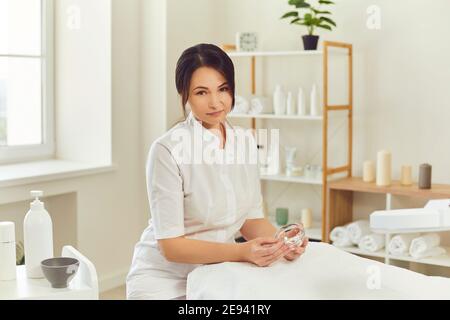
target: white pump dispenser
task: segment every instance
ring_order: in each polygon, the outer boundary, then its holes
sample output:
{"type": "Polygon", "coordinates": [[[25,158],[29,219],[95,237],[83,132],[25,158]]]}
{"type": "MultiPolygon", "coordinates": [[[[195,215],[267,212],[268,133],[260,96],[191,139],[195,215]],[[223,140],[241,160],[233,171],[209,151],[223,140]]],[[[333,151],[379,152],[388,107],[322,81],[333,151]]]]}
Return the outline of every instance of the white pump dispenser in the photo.
{"type": "Polygon", "coordinates": [[[25,260],[27,278],[44,278],[41,267],[41,261],[49,258],[53,258],[53,234],[51,217],[44,207],[44,203],[38,199],[43,195],[42,191],[30,191],[31,195],[36,198],[30,205],[30,209],[26,215],[24,221],[24,238],[25,260]]]}

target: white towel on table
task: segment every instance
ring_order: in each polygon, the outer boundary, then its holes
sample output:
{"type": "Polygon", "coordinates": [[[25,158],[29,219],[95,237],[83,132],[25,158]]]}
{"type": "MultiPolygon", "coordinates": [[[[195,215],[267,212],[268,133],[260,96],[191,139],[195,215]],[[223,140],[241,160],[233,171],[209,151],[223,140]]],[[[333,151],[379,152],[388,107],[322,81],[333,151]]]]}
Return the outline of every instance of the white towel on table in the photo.
{"type": "Polygon", "coordinates": [[[347,229],[351,240],[354,244],[359,244],[360,240],[365,236],[371,234],[370,225],[370,224],[368,220],[358,220],[347,225],[347,229]]]}
{"type": "Polygon", "coordinates": [[[414,252],[412,255],[413,258],[419,259],[423,258],[432,257],[438,256],[446,253],[446,251],[444,248],[437,246],[439,247],[434,247],[423,252],[414,252]]]}
{"type": "Polygon", "coordinates": [[[412,240],[418,237],[420,237],[420,233],[414,233],[412,234],[401,234],[394,236],[391,240],[388,245],[388,250],[389,254],[396,256],[407,255],[409,255],[409,250],[412,240]]]}
{"type": "Polygon", "coordinates": [[[340,247],[347,247],[352,246],[353,243],[350,239],[346,226],[338,226],[340,227],[336,227],[331,231],[330,236],[330,238],[335,246],[340,247]]]}
{"type": "Polygon", "coordinates": [[[279,300],[327,300],[360,299],[370,300],[377,299],[387,300],[422,299],[450,299],[450,278],[444,277],[432,277],[408,270],[369,259],[362,258],[325,243],[318,243],[314,242],[309,244],[304,254],[297,260],[289,262],[284,259],[279,260],[267,268],[260,268],[253,264],[241,262],[231,262],[201,265],[189,273],[187,280],[187,299],[226,300],[266,300],[270,299],[279,300]],[[379,287],[372,286],[371,275],[367,272],[375,268],[379,278],[379,287]]]}
{"type": "Polygon", "coordinates": [[[384,248],[385,246],[385,236],[380,234],[370,234],[362,237],[358,245],[360,249],[370,252],[376,252],[384,248]]]}
{"type": "Polygon", "coordinates": [[[440,245],[440,236],[436,233],[430,233],[421,236],[412,240],[409,252],[410,252],[411,256],[416,257],[421,255],[427,251],[428,251],[440,245]]]}

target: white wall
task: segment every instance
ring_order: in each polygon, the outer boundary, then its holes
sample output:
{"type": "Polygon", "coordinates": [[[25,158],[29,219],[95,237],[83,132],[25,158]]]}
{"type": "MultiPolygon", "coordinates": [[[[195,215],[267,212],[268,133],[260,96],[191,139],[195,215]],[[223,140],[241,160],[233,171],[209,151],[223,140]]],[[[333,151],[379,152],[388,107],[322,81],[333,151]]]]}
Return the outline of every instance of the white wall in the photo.
{"type": "Polygon", "coordinates": [[[166,128],[167,108],[167,15],[167,5],[166,1],[154,0],[145,0],[141,2],[140,27],[141,31],[140,44],[141,63],[140,70],[141,103],[142,115],[141,121],[143,142],[142,149],[142,161],[146,162],[147,152],[154,139],[165,132],[166,128]]]}
{"type": "Polygon", "coordinates": [[[183,114],[181,104],[176,90],[175,81],[175,73],[177,60],[185,49],[194,45],[201,43],[218,43],[218,38],[222,33],[222,28],[221,9],[223,5],[220,1],[202,0],[193,0],[187,1],[171,0],[167,0],[167,79],[167,126],[171,127],[178,121],[182,119],[183,114]]]}
{"type": "Polygon", "coordinates": [[[111,0],[105,0],[92,1],[86,0],[62,0],[55,2],[55,91],[56,117],[56,154],[58,158],[63,159],[94,162],[107,164],[111,162],[111,0]]]}
{"type": "Polygon", "coordinates": [[[184,117],[175,84],[175,72],[177,60],[186,48],[201,43],[218,43],[217,39],[222,35],[223,19],[217,19],[217,15],[223,6],[221,3],[208,0],[192,0],[188,1],[170,0],[142,0],[141,26],[142,30],[141,40],[142,68],[141,78],[143,117],[142,116],[144,141],[144,161],[152,141],[184,117]]]}

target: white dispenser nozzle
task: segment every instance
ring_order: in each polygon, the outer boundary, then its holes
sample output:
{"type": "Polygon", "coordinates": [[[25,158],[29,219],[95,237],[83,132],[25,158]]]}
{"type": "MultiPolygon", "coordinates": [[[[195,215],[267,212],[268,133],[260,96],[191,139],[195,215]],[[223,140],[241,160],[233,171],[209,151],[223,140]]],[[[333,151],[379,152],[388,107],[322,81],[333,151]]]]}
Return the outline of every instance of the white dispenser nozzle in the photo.
{"type": "Polygon", "coordinates": [[[43,202],[39,201],[41,200],[38,198],[43,196],[43,191],[39,190],[34,190],[30,192],[31,196],[35,198],[33,202],[30,203],[30,208],[39,209],[45,208],[43,202]]]}
{"type": "Polygon", "coordinates": [[[38,198],[43,196],[43,191],[38,190],[34,190],[30,192],[31,196],[37,198],[34,200],[38,200],[40,199],[38,198]]]}

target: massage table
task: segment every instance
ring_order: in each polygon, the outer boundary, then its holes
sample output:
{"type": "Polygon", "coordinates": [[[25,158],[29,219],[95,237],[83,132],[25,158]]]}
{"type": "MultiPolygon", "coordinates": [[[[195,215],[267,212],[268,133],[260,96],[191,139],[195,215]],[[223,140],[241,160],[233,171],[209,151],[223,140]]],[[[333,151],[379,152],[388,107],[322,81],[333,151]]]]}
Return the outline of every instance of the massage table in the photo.
{"type": "Polygon", "coordinates": [[[408,270],[357,256],[325,243],[310,243],[305,253],[292,263],[282,258],[268,267],[259,267],[250,263],[232,262],[199,266],[188,275],[187,284],[187,299],[232,300],[264,300],[271,299],[275,300],[350,299],[450,299],[450,278],[428,276],[408,270]]]}

